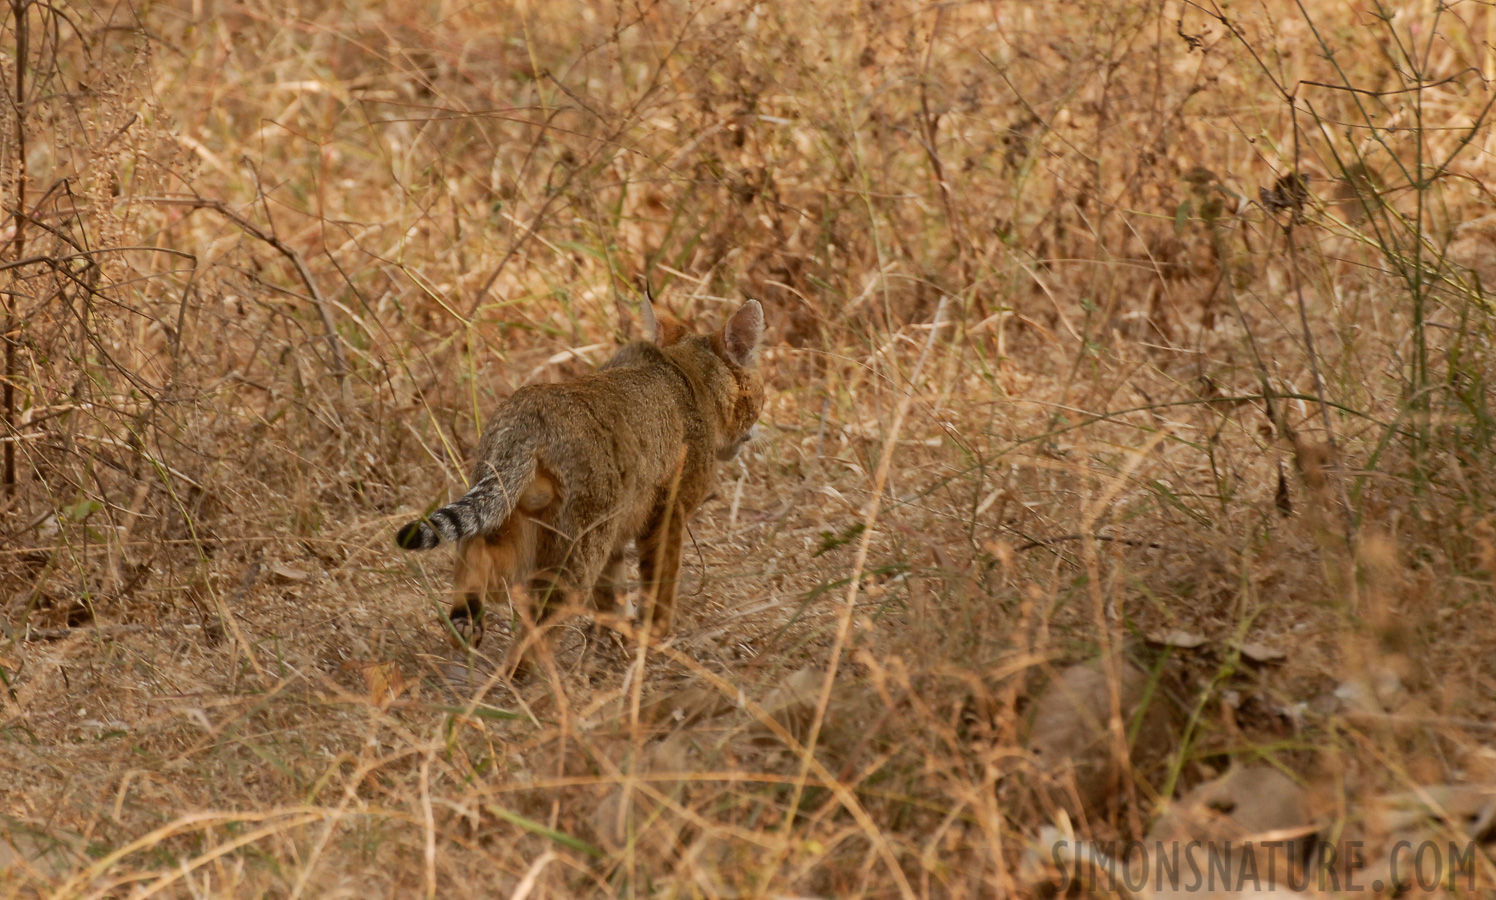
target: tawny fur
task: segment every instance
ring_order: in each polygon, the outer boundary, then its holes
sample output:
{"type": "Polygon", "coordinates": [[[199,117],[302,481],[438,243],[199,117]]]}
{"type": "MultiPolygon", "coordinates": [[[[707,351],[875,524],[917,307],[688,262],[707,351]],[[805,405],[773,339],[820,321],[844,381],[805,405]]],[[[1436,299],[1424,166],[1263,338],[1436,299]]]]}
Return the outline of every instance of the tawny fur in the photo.
{"type": "Polygon", "coordinates": [[[462,498],[399,530],[396,542],[408,549],[427,549],[445,540],[457,543],[455,598],[450,614],[456,635],[477,644],[481,637],[484,606],[522,600],[532,622],[560,604],[588,597],[603,612],[614,610],[628,543],[637,541],[642,591],[656,636],[670,632],[680,565],[684,524],[711,491],[719,462],[731,459],[748,437],[765,399],[756,355],[764,324],[760,304],[748,300],[718,333],[691,335],[681,328],[662,329],[646,308],[645,327],[652,340],[629,343],[596,372],[570,383],[522,387],[498,408],[482,434],[471,489],[462,498]]]}

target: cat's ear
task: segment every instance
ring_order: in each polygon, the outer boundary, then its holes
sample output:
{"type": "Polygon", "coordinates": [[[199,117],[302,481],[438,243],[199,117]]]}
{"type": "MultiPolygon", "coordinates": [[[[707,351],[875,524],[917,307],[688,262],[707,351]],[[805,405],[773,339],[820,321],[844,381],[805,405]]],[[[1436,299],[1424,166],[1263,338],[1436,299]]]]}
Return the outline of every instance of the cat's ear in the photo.
{"type": "Polygon", "coordinates": [[[765,324],[762,307],[758,301],[750,299],[734,314],[724,327],[722,334],[723,344],[728,360],[741,367],[749,367],[756,364],[757,350],[764,332],[765,324]]]}
{"type": "Polygon", "coordinates": [[[653,306],[651,297],[647,294],[641,305],[641,318],[642,340],[661,346],[661,330],[653,306]]]}
{"type": "Polygon", "coordinates": [[[639,339],[660,346],[664,346],[662,331],[653,306],[653,294],[649,279],[644,273],[636,276],[644,296],[641,301],[640,312],[640,324],[642,333],[639,339]]]}

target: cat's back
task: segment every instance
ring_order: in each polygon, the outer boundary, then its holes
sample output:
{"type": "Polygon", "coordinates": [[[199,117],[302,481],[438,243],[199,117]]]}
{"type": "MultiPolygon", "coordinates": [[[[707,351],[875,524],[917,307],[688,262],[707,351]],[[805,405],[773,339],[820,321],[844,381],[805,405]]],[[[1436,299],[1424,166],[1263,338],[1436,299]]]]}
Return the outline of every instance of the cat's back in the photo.
{"type": "Polygon", "coordinates": [[[531,387],[524,403],[535,411],[546,411],[568,420],[591,415],[602,429],[656,430],[679,418],[692,399],[690,383],[659,348],[646,342],[633,342],[620,349],[615,356],[594,372],[569,382],[531,387]]]}
{"type": "Polygon", "coordinates": [[[597,371],[568,382],[523,386],[502,403],[485,427],[480,449],[481,458],[491,458],[504,452],[505,447],[523,443],[533,446],[547,465],[562,474],[610,473],[617,478],[638,471],[651,472],[674,454],[684,437],[687,408],[691,401],[690,385],[659,349],[649,344],[637,342],[624,347],[597,371]]]}

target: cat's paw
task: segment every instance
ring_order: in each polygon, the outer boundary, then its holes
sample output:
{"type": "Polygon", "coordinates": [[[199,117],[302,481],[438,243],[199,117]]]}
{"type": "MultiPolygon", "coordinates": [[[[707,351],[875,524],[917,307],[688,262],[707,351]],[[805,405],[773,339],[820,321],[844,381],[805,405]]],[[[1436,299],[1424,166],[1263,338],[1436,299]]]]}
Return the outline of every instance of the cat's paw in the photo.
{"type": "Polygon", "coordinates": [[[450,612],[446,622],[448,639],[458,650],[477,648],[485,635],[484,618],[481,613],[474,615],[466,608],[457,608],[450,612]]]}

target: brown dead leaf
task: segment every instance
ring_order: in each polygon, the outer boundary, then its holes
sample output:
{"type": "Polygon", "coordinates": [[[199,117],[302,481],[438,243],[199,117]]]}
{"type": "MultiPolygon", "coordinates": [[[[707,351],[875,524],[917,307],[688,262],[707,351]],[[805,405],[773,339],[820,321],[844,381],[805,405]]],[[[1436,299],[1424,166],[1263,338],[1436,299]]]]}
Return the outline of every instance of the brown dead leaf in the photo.
{"type": "Polygon", "coordinates": [[[1009,570],[1013,567],[1014,553],[1012,545],[1005,541],[996,540],[986,542],[985,547],[1002,566],[1005,570],[1009,570]]]}
{"type": "Polygon", "coordinates": [[[798,740],[807,733],[816,710],[822,685],[823,673],[815,667],[806,666],[789,675],[780,685],[769,692],[761,702],[762,708],[798,740]]]}
{"type": "MultiPolygon", "coordinates": [[[[1283,885],[1291,882],[1281,862],[1277,870],[1255,870],[1246,865],[1237,866],[1220,859],[1213,846],[1198,843],[1180,851],[1177,861],[1171,848],[1157,844],[1151,838],[1119,858],[1114,855],[1116,844],[1104,845],[1076,839],[1067,826],[1065,831],[1046,825],[1040,829],[1037,846],[1024,855],[1018,875],[1034,895],[1045,896],[1051,894],[1057,878],[1089,896],[1113,896],[1135,900],[1305,900],[1306,896],[1283,885]],[[1195,868],[1191,869],[1187,859],[1193,859],[1195,868]]],[[[1242,847],[1230,852],[1241,859],[1242,847]]]]}
{"type": "MultiPolygon", "coordinates": [[[[1334,859],[1335,873],[1343,881],[1350,879],[1365,886],[1379,882],[1392,892],[1423,896],[1430,894],[1423,886],[1436,884],[1455,872],[1449,857],[1406,851],[1430,844],[1444,848],[1459,840],[1476,842],[1489,839],[1496,824],[1496,784],[1445,784],[1431,785],[1367,800],[1352,812],[1358,813],[1339,836],[1334,859]]],[[[1465,876],[1459,875],[1455,881],[1460,884],[1465,876]]]]}
{"type": "Polygon", "coordinates": [[[1427,786],[1417,790],[1378,797],[1368,808],[1368,825],[1376,830],[1395,831],[1426,821],[1438,822],[1473,840],[1480,840],[1489,836],[1496,825],[1496,785],[1445,784],[1427,786]]]}
{"type": "Polygon", "coordinates": [[[1275,647],[1257,643],[1243,643],[1237,648],[1242,656],[1252,662],[1263,664],[1281,662],[1287,658],[1287,653],[1275,647]]]}
{"type": "MultiPolygon", "coordinates": [[[[1038,765],[1058,789],[1048,792],[1052,801],[1069,810],[1073,805],[1068,791],[1061,787],[1073,776],[1076,795],[1087,809],[1100,809],[1121,772],[1110,730],[1112,693],[1107,666],[1099,659],[1063,669],[1037,698],[1027,747],[1037,758],[1038,765]]],[[[1130,756],[1133,766],[1146,769],[1166,755],[1173,739],[1172,717],[1161,693],[1155,692],[1143,708],[1151,675],[1129,661],[1118,658],[1116,667],[1121,676],[1118,691],[1124,729],[1140,714],[1142,718],[1130,756]]]]}
{"type": "Polygon", "coordinates": [[[1209,643],[1209,639],[1197,633],[1178,630],[1174,630],[1162,635],[1148,635],[1148,641],[1155,644],[1181,649],[1195,649],[1209,643]]]}
{"type": "Polygon", "coordinates": [[[403,674],[393,662],[359,661],[351,661],[343,665],[344,669],[357,669],[364,681],[369,702],[377,706],[384,706],[404,693],[407,685],[403,674]]]}
{"type": "Polygon", "coordinates": [[[310,573],[281,563],[271,563],[268,568],[276,583],[299,583],[308,581],[311,577],[310,573]]]}
{"type": "Polygon", "coordinates": [[[1159,858],[1158,872],[1166,871],[1161,862],[1177,853],[1196,854],[1202,871],[1218,873],[1208,882],[1182,875],[1176,884],[1165,882],[1155,894],[1155,899],[1214,896],[1241,898],[1241,886],[1249,884],[1263,896],[1301,896],[1285,889],[1293,865],[1303,860],[1315,830],[1306,791],[1287,775],[1266,765],[1237,768],[1194,789],[1168,808],[1149,831],[1145,843],[1149,853],[1159,858]]]}
{"type": "Polygon", "coordinates": [[[1333,454],[1328,444],[1311,442],[1293,434],[1292,441],[1295,452],[1294,461],[1307,487],[1314,491],[1323,491],[1326,485],[1326,470],[1333,465],[1333,454]]]}
{"type": "Polygon", "coordinates": [[[1343,705],[1345,713],[1378,716],[1399,711],[1407,701],[1407,692],[1397,674],[1389,668],[1379,667],[1365,675],[1352,678],[1341,683],[1334,691],[1334,696],[1343,705]]]}
{"type": "Polygon", "coordinates": [[[648,724],[666,723],[675,727],[691,725],[703,719],[709,719],[731,708],[731,703],[718,689],[703,685],[691,685],[652,699],[641,708],[641,719],[648,724]]]}
{"type": "Polygon", "coordinates": [[[0,825],[0,879],[10,876],[37,875],[49,879],[62,877],[76,870],[87,858],[84,851],[86,842],[79,836],[59,831],[50,831],[9,818],[6,823],[0,825]]]}
{"type": "Polygon", "coordinates": [[[1197,787],[1168,808],[1149,831],[1148,841],[1239,841],[1249,838],[1265,847],[1291,836],[1304,837],[1311,822],[1307,793],[1291,778],[1275,768],[1263,765],[1235,769],[1197,787]]]}
{"type": "MultiPolygon", "coordinates": [[[[600,844],[615,853],[627,846],[631,833],[635,840],[646,840],[661,848],[675,847],[681,824],[674,816],[660,815],[657,803],[644,792],[632,788],[626,783],[619,783],[598,803],[591,816],[591,824],[600,844]]],[[[690,753],[695,739],[689,729],[680,729],[662,740],[645,747],[633,767],[633,774],[687,772],[690,768],[690,753]]]]}

